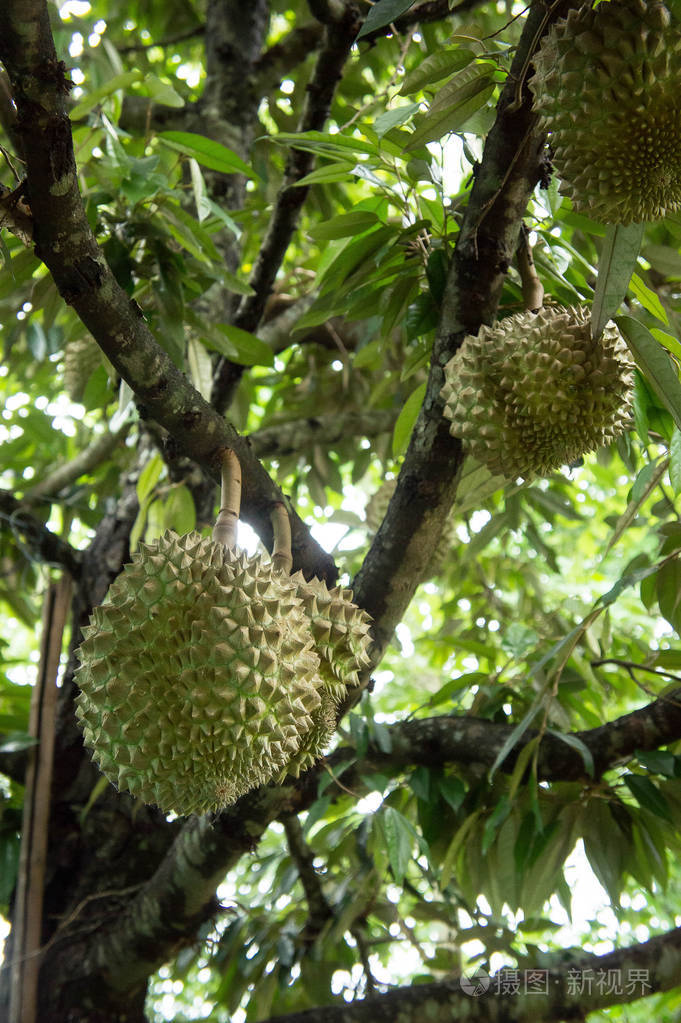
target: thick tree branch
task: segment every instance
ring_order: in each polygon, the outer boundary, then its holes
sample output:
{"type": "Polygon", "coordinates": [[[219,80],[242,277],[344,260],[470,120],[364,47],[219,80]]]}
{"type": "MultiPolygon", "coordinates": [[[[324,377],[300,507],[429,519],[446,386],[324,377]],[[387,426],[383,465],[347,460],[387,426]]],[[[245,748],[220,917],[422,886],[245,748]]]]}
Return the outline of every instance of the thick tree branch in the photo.
{"type": "MultiPolygon", "coordinates": [[[[217,483],[219,476],[220,452],[226,447],[234,448],[241,462],[244,480],[243,514],[266,544],[271,544],[270,506],[282,496],[243,439],[200,396],[157,344],[138,306],[120,289],[90,229],[79,192],[69,123],[64,107],[69,88],[63,65],[57,59],[44,0],[12,1],[0,7],[0,56],[10,76],[18,112],[17,129],[24,143],[28,177],[27,190],[35,222],[36,252],[48,266],[62,296],[73,307],[121,376],[129,383],[138,397],[144,413],[167,429],[179,449],[203,465],[217,483]]],[[[308,573],[334,579],[336,572],[332,560],[321,550],[295,512],[292,516],[294,563],[308,573]]]]}
{"type": "MultiPolygon", "coordinates": [[[[289,785],[258,788],[216,817],[211,825],[208,817],[189,819],[162,865],[108,931],[102,931],[94,945],[90,946],[85,974],[95,971],[103,982],[122,996],[138,984],[171,955],[180,935],[191,935],[198,924],[216,912],[215,888],[226,872],[233,867],[244,852],[254,849],[266,827],[275,819],[308,809],[317,797],[319,783],[331,773],[337,778],[336,794],[366,791],[365,777],[387,769],[398,770],[419,765],[442,767],[454,763],[490,768],[514,727],[475,718],[438,717],[406,721],[388,727],[390,753],[372,745],[364,758],[355,762],[355,751],[343,746],[289,785]]],[[[543,735],[538,752],[538,778],[545,781],[593,781],[640,750],[651,750],[681,739],[681,690],[599,728],[573,733],[592,753],[596,777],[590,780],[581,754],[555,735],[543,735]]],[[[527,731],[520,745],[505,760],[500,770],[510,774],[522,747],[537,734],[527,731]]]]}
{"type": "Polygon", "coordinates": [[[428,1018],[436,1021],[465,1020],[471,1023],[555,1023],[559,1021],[583,1021],[586,1014],[610,1006],[633,1002],[653,993],[667,991],[681,984],[681,927],[643,942],[600,956],[585,952],[560,965],[528,963],[528,970],[536,970],[536,986],[525,989],[521,969],[519,989],[515,989],[514,971],[503,971],[491,978],[487,992],[476,996],[462,989],[459,977],[438,983],[405,986],[365,1000],[339,1004],[271,1018],[270,1023],[420,1023],[428,1018]]]}
{"type": "MultiPolygon", "coordinates": [[[[276,276],[293,235],[308,189],[296,185],[314,167],[314,156],[308,152],[293,149],[289,155],[283,181],[249,282],[254,294],[242,298],[233,323],[242,329],[254,332],[261,319],[276,276]]],[[[321,130],[325,124],[336,88],[360,24],[358,9],[352,4],[348,4],[342,20],[326,27],[312,78],[308,86],[299,131],[321,130]]],[[[216,371],[211,400],[217,410],[227,409],[244,369],[226,360],[221,360],[216,371]]]]}
{"type": "MultiPolygon", "coordinates": [[[[344,788],[355,791],[362,786],[362,777],[375,772],[421,765],[435,767],[458,764],[488,769],[493,765],[515,726],[473,717],[438,716],[401,722],[388,727],[391,747],[389,753],[371,745],[366,756],[345,770],[341,766],[349,760],[348,748],[340,747],[313,771],[322,772],[328,768],[335,775],[341,771],[339,778],[344,788]]],[[[568,738],[579,740],[592,756],[595,777],[590,778],[583,755],[556,734],[544,734],[538,747],[537,780],[551,782],[598,781],[604,773],[631,758],[639,751],[650,751],[681,740],[681,690],[663,696],[646,706],[596,728],[570,733],[568,738]]],[[[511,773],[524,746],[537,736],[537,731],[530,728],[502,763],[500,771],[511,773]]],[[[317,779],[309,772],[301,780],[299,790],[312,783],[316,791],[317,779]]]]}
{"type": "Polygon", "coordinates": [[[17,535],[35,558],[47,563],[61,566],[67,570],[74,579],[78,579],[81,572],[81,553],[57,536],[35,517],[11,494],[5,490],[0,490],[0,527],[10,529],[13,534],[17,535]]]}
{"type": "Polygon", "coordinates": [[[284,423],[257,431],[247,438],[259,458],[274,458],[307,450],[314,444],[332,445],[347,437],[374,437],[391,430],[394,426],[399,410],[369,410],[363,413],[353,412],[342,414],[332,414],[284,423]]]}
{"type": "Polygon", "coordinates": [[[453,502],[463,457],[460,441],[450,436],[440,396],[444,376],[443,368],[465,336],[494,319],[506,272],[514,255],[525,208],[539,176],[543,136],[536,134],[532,101],[526,81],[528,63],[534,47],[551,22],[564,12],[562,7],[550,8],[536,1],[527,18],[506,85],[498,101],[496,121],[488,137],[457,241],[446,287],[438,333],[434,347],[427,390],[389,509],[353,585],[355,599],[376,619],[374,659],[378,661],[412,597],[420,576],[420,569],[439,540],[447,516],[453,502]]]}

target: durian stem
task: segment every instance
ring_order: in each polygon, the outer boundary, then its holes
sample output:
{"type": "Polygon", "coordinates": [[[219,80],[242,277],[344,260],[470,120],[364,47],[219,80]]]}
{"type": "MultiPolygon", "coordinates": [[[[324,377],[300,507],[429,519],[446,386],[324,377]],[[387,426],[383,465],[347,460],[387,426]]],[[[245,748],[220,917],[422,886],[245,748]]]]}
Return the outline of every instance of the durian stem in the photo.
{"type": "Polygon", "coordinates": [[[240,463],[234,451],[230,449],[225,449],[222,460],[221,475],[221,505],[213,531],[213,540],[230,548],[236,544],[237,530],[239,516],[242,484],[240,463]]]}
{"type": "Polygon", "coordinates": [[[282,502],[276,502],[270,514],[274,536],[274,543],[272,555],[272,560],[275,570],[284,575],[290,575],[292,566],[291,531],[289,515],[285,506],[282,502]]]}
{"type": "Polygon", "coordinates": [[[532,249],[529,242],[529,232],[525,224],[522,223],[516,255],[517,265],[521,277],[524,306],[527,311],[537,312],[543,307],[544,288],[537,274],[533,258],[532,249]]]}

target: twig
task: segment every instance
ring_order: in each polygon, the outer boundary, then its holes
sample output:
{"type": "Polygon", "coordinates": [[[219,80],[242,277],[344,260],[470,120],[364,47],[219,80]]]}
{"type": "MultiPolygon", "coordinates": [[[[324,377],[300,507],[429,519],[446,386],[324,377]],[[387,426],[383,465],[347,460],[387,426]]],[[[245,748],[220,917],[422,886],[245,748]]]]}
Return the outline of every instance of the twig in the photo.
{"type": "Polygon", "coordinates": [[[81,553],[56,535],[37,519],[8,491],[0,489],[0,529],[4,521],[15,535],[20,545],[25,545],[33,558],[38,558],[49,564],[59,565],[67,569],[74,579],[79,579],[81,572],[81,553]]]}
{"type": "Polygon", "coordinates": [[[324,893],[320,879],[314,866],[314,854],[306,842],[298,817],[288,816],[283,821],[288,847],[292,859],[295,864],[304,891],[309,913],[308,920],[302,938],[308,945],[317,939],[327,924],[334,919],[333,911],[324,893]]]}
{"type": "Polygon", "coordinates": [[[148,50],[153,47],[165,48],[186,40],[204,35],[205,29],[203,24],[192,29],[155,41],[148,43],[143,43],[129,44],[125,46],[118,46],[117,50],[119,54],[124,54],[148,50]]]}
{"type": "Polygon", "coordinates": [[[607,664],[612,664],[625,668],[634,682],[635,680],[634,671],[641,671],[646,672],[660,676],[681,684],[681,676],[661,669],[635,662],[617,658],[601,658],[603,659],[591,660],[590,665],[595,668],[607,664]]]}
{"type": "Polygon", "coordinates": [[[73,483],[81,476],[91,471],[110,457],[118,446],[122,442],[132,426],[132,422],[126,422],[116,431],[108,431],[99,437],[72,460],[60,466],[27,490],[24,494],[24,502],[33,503],[43,498],[58,494],[60,490],[73,483]]]}

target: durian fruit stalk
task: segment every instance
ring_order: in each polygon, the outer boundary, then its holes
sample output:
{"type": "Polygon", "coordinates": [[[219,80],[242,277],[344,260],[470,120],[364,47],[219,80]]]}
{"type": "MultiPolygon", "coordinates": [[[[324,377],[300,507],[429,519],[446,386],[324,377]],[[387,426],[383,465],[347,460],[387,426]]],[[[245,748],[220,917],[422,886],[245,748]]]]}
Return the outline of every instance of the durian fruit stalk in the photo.
{"type": "Polygon", "coordinates": [[[657,0],[610,0],[592,8],[590,4],[573,9],[552,27],[534,58],[535,73],[529,83],[535,98],[534,107],[540,115],[540,129],[548,132],[554,166],[562,182],[560,190],[571,198],[575,209],[603,222],[625,224],[657,219],[681,207],[681,31],[662,2],[657,0]]]}
{"type": "MultiPolygon", "coordinates": [[[[289,577],[302,603],[320,662],[318,674],[320,706],[313,714],[313,726],[302,741],[300,749],[281,773],[281,778],[289,775],[296,777],[315,763],[325,751],[336,729],[338,709],[348,689],[360,685],[362,673],[370,666],[369,648],[371,643],[370,617],[354,603],[352,591],[339,586],[329,589],[325,583],[317,578],[306,580],[301,571],[289,577]]],[[[290,524],[285,507],[279,504],[273,511],[274,550],[273,563],[287,576],[292,566],[290,524]]]]}
{"type": "Polygon", "coordinates": [[[592,340],[589,310],[585,307],[565,309],[546,307],[537,313],[525,312],[509,316],[492,327],[481,327],[477,336],[468,336],[445,368],[445,381],[441,394],[445,404],[444,415],[451,421],[450,432],[463,440],[464,449],[494,473],[509,479],[545,475],[618,436],[630,424],[633,363],[619,329],[610,321],[599,340],[592,340]]]}
{"type": "Polygon", "coordinates": [[[223,467],[222,505],[213,540],[193,533],[180,537],[168,530],[160,539],[142,547],[112,585],[103,604],[94,610],[80,650],[78,717],[94,760],[113,784],[148,803],[179,814],[199,813],[223,808],[254,787],[272,780],[297,753],[316,721],[321,707],[319,665],[304,607],[294,583],[261,558],[239,553],[232,547],[239,510],[238,460],[230,451],[223,467]]]}

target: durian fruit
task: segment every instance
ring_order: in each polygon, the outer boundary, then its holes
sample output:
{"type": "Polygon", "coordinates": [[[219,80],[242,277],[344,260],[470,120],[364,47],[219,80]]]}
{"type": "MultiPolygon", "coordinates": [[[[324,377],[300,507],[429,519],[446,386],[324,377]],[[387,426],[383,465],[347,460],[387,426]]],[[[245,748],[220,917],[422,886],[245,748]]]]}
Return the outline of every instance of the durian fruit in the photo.
{"type": "Polygon", "coordinates": [[[445,405],[444,416],[451,420],[450,432],[463,440],[465,450],[495,473],[510,479],[545,475],[616,437],[630,424],[633,363],[616,324],[609,322],[599,340],[592,340],[589,310],[585,307],[559,309],[554,307],[511,315],[491,327],[482,326],[477,336],[468,336],[445,368],[445,382],[441,393],[445,405]]]}
{"type": "MultiPolygon", "coordinates": [[[[95,609],[80,649],[81,666],[77,678],[81,690],[76,710],[86,742],[102,772],[116,785],[144,801],[183,815],[221,809],[255,786],[273,780],[296,754],[323,717],[319,660],[297,584],[279,572],[274,563],[237,553],[231,545],[238,513],[238,498],[232,528],[223,533],[223,508],[212,540],[193,532],[181,538],[168,530],[159,540],[142,547],[112,585],[103,604],[95,609]]],[[[230,487],[223,479],[223,500],[230,487]]]]}
{"type": "MultiPolygon", "coordinates": [[[[366,523],[371,536],[375,535],[388,509],[388,506],[397,486],[397,479],[386,479],[372,496],[367,504],[365,511],[366,523]]],[[[439,541],[423,569],[421,577],[422,581],[430,579],[438,574],[451,555],[452,548],[455,542],[455,524],[447,521],[439,541]]]]}
{"type": "MultiPolygon", "coordinates": [[[[349,689],[360,685],[362,672],[371,665],[369,650],[371,643],[371,617],[353,602],[352,590],[338,586],[329,589],[325,583],[316,577],[307,581],[300,571],[289,579],[295,586],[307,618],[315,649],[320,661],[318,675],[321,704],[313,716],[313,726],[303,739],[300,749],[281,774],[296,777],[314,763],[323,753],[336,729],[337,710],[349,689]]],[[[290,526],[284,507],[280,506],[279,513],[273,520],[275,536],[274,563],[278,563],[278,551],[290,551],[290,526]]],[[[280,569],[285,573],[290,562],[286,555],[280,569]]]]}
{"type": "Polygon", "coordinates": [[[82,338],[67,342],[64,349],[64,388],[73,402],[81,402],[86,386],[90,377],[100,365],[105,365],[108,375],[113,375],[113,367],[92,337],[87,336],[82,338]]]}
{"type": "Polygon", "coordinates": [[[656,0],[609,0],[592,9],[590,4],[572,10],[552,27],[534,58],[535,75],[529,81],[542,130],[549,132],[554,166],[562,182],[560,190],[571,198],[575,209],[603,222],[625,224],[657,219],[681,207],[681,31],[664,5],[656,0]]]}

